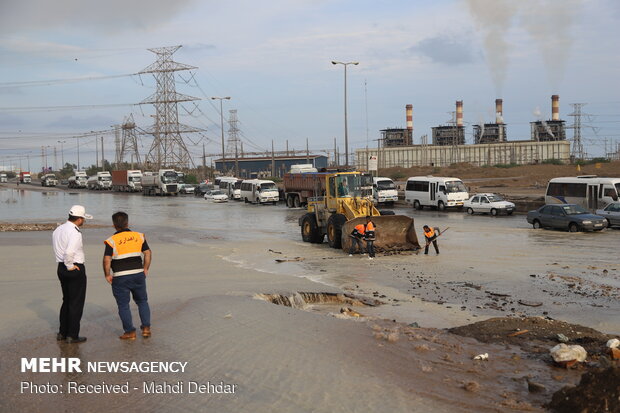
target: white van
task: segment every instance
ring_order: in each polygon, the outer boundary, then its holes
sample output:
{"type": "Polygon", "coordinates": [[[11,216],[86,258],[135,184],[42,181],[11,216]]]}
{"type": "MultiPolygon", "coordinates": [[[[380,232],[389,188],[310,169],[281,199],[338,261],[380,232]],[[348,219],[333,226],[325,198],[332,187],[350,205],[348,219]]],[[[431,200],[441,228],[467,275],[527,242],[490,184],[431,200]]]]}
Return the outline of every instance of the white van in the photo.
{"type": "Polygon", "coordinates": [[[574,177],[560,177],[551,179],[548,184],[545,199],[546,204],[576,204],[588,209],[593,210],[606,207],[610,203],[618,201],[620,193],[620,178],[597,177],[596,175],[586,175],[574,177]]]}
{"type": "Polygon", "coordinates": [[[266,203],[270,202],[275,205],[279,199],[279,192],[275,182],[268,180],[250,179],[252,180],[244,180],[241,184],[241,189],[240,194],[245,203],[266,203]]]}
{"type": "Polygon", "coordinates": [[[224,186],[228,186],[224,183],[231,182],[234,184],[237,180],[239,178],[227,176],[219,176],[221,177],[216,177],[214,180],[214,189],[217,190],[217,189],[224,190],[224,186]]]}
{"type": "Polygon", "coordinates": [[[439,210],[443,210],[446,208],[457,208],[462,209],[464,201],[470,198],[465,186],[461,180],[457,178],[447,177],[421,176],[408,178],[405,193],[405,200],[415,208],[421,210],[425,206],[435,207],[439,210]]]}
{"type": "Polygon", "coordinates": [[[373,198],[377,204],[392,204],[398,200],[398,192],[394,183],[392,179],[385,177],[373,177],[373,198]]]}

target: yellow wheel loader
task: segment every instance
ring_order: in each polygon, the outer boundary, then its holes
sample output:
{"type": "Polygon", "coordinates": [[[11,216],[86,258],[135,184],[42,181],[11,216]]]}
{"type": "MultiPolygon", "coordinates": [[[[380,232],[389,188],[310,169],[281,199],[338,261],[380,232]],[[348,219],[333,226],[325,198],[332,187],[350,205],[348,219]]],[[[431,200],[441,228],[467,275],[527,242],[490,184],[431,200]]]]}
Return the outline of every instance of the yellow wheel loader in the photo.
{"type": "Polygon", "coordinates": [[[399,251],[420,249],[414,227],[414,222],[412,218],[400,215],[394,215],[393,211],[385,211],[381,212],[374,207],[372,199],[372,177],[358,172],[336,172],[332,173],[314,173],[315,186],[314,197],[308,198],[307,212],[299,220],[303,242],[322,243],[326,235],[330,247],[338,249],[348,249],[352,243],[350,235],[356,225],[366,223],[366,216],[370,216],[377,227],[376,231],[375,250],[380,251],[399,251]]]}

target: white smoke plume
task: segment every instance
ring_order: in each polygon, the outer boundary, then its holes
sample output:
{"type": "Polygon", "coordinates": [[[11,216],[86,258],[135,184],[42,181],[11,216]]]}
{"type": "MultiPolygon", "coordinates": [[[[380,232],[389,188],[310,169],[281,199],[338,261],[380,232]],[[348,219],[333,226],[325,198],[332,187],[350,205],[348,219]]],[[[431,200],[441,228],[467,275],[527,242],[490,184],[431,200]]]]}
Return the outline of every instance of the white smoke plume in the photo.
{"type": "Polygon", "coordinates": [[[16,33],[33,29],[62,28],[84,28],[106,32],[113,32],[126,29],[147,29],[156,27],[169,20],[174,15],[194,1],[194,0],[97,0],[0,0],[0,33],[16,33]]]}
{"type": "Polygon", "coordinates": [[[555,137],[552,131],[544,119],[539,107],[536,107],[533,112],[533,115],[540,121],[547,132],[552,138],[556,138],[555,137]]]}
{"type": "Polygon", "coordinates": [[[515,22],[529,33],[542,54],[552,88],[556,92],[562,79],[573,41],[572,29],[583,0],[465,0],[476,24],[477,28],[483,37],[483,42],[489,67],[496,89],[497,96],[501,96],[509,62],[510,51],[513,46],[506,39],[506,35],[515,22]]]}
{"type": "Polygon", "coordinates": [[[518,3],[510,0],[466,0],[477,27],[482,34],[484,47],[486,52],[486,56],[495,86],[497,95],[501,97],[502,93],[509,61],[509,50],[511,46],[506,40],[506,34],[510,27],[518,9],[518,3]]]}

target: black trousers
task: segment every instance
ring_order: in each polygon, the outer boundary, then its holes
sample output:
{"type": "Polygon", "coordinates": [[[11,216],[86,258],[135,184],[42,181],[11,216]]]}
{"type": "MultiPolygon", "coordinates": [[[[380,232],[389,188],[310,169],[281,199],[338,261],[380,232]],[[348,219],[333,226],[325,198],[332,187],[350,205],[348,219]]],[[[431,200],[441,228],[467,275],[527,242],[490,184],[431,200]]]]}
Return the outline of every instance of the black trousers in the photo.
{"type": "Polygon", "coordinates": [[[87,282],[85,268],[84,264],[74,264],[80,268],[77,270],[69,271],[63,263],[58,263],[57,274],[61,285],[63,296],[59,319],[60,324],[59,333],[64,336],[68,337],[77,338],[79,335],[81,319],[85,302],[87,282]]]}
{"type": "Polygon", "coordinates": [[[364,250],[361,239],[355,236],[351,236],[352,241],[351,242],[351,246],[349,250],[349,254],[354,254],[358,248],[361,254],[364,250]]]}
{"type": "Polygon", "coordinates": [[[438,243],[437,245],[436,237],[434,237],[430,239],[427,238],[427,242],[425,247],[425,251],[424,254],[428,254],[430,243],[432,243],[437,254],[439,254],[438,243]]]}

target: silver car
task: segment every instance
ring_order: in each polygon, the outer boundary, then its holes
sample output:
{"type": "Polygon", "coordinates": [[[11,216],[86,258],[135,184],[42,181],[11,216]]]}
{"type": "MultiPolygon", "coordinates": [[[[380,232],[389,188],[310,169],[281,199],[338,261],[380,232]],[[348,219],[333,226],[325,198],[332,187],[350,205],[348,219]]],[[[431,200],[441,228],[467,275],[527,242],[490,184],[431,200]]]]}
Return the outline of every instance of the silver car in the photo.
{"type": "Polygon", "coordinates": [[[596,214],[601,216],[605,218],[608,223],[608,227],[616,226],[620,226],[620,202],[615,202],[607,205],[604,209],[600,209],[596,210],[596,214]]]}
{"type": "Polygon", "coordinates": [[[501,196],[490,193],[484,193],[480,194],[476,194],[464,202],[464,209],[471,215],[475,213],[489,213],[494,216],[500,214],[504,214],[511,215],[515,209],[515,204],[504,200],[501,196]]]}

